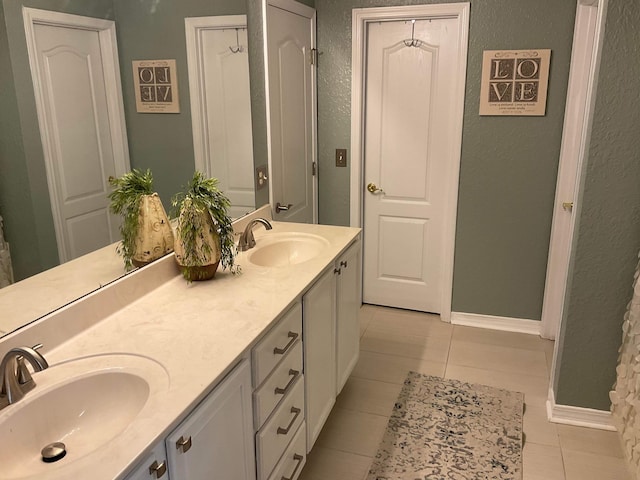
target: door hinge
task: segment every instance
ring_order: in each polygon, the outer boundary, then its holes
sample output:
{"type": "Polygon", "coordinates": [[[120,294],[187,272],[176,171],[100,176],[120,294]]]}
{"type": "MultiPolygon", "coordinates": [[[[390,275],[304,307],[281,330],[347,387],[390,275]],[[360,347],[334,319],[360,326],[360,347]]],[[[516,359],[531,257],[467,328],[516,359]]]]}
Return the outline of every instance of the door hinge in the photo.
{"type": "Polygon", "coordinates": [[[318,56],[318,51],[316,48],[312,48],[310,51],[310,64],[313,65],[317,66],[318,56]]]}
{"type": "Polygon", "coordinates": [[[312,176],[316,176],[317,172],[317,166],[315,161],[313,162],[312,163],[312,176]]]}

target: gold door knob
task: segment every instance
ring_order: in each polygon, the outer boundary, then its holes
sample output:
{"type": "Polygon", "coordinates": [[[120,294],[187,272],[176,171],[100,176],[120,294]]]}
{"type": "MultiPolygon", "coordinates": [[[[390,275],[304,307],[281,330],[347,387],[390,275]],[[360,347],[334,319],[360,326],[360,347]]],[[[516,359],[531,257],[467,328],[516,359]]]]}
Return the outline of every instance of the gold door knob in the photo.
{"type": "Polygon", "coordinates": [[[374,194],[379,192],[380,193],[384,193],[384,191],[380,188],[378,188],[374,183],[370,183],[367,185],[367,189],[370,193],[374,194]]]}

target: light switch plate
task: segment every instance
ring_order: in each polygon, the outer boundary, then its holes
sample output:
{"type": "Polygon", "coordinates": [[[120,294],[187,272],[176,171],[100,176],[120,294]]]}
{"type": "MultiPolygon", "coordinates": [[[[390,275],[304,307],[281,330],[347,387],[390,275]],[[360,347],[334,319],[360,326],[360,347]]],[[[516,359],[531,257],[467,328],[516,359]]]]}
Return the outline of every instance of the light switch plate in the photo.
{"type": "Polygon", "coordinates": [[[347,165],[347,150],[345,149],[336,149],[336,167],[346,167],[347,165]]]}

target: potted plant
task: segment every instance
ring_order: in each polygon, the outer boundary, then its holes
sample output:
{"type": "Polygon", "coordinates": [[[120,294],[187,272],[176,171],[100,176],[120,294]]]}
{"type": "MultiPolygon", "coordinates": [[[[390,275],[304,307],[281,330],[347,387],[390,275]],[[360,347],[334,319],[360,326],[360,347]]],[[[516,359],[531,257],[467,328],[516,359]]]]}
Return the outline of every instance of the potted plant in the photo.
{"type": "Polygon", "coordinates": [[[142,171],[134,169],[118,178],[110,177],[109,182],[114,189],[108,196],[111,202],[110,209],[114,214],[122,215],[123,219],[120,229],[122,240],[117,250],[119,254],[123,256],[126,270],[145,265],[173,251],[174,245],[173,232],[158,194],[153,191],[153,178],[150,170],[142,171]]]}
{"type": "Polygon", "coordinates": [[[236,251],[233,228],[228,212],[230,201],[217,187],[218,181],[214,178],[205,178],[201,172],[196,171],[185,192],[177,194],[172,201],[173,208],[179,211],[176,233],[175,257],[185,279],[192,281],[206,280],[214,277],[220,262],[223,269],[228,268],[234,274],[239,272],[239,267],[234,262],[236,251]]]}

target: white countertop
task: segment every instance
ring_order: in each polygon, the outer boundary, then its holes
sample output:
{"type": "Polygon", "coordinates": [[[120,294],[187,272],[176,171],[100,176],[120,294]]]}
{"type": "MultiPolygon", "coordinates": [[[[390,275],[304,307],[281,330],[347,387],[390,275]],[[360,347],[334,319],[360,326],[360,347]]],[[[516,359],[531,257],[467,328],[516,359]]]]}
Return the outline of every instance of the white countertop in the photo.
{"type": "Polygon", "coordinates": [[[123,259],[117,254],[116,249],[117,244],[112,244],[80,257],[0,289],[0,335],[11,332],[88,293],[122,276],[125,272],[123,259]]]}
{"type": "MultiPolygon", "coordinates": [[[[165,369],[169,379],[168,386],[154,401],[154,409],[137,418],[134,424],[110,444],[106,451],[69,463],[69,469],[58,465],[52,474],[47,473],[46,479],[68,478],[72,474],[77,477],[76,465],[85,467],[93,480],[122,478],[140,457],[161,439],[243,358],[248,356],[249,350],[274,322],[353,241],[361,230],[355,228],[273,222],[273,230],[268,232],[261,226],[254,227],[258,247],[261,238],[277,232],[301,232],[320,236],[328,241],[328,246],[315,258],[297,265],[269,268],[251,265],[246,258],[251,251],[239,254],[236,260],[242,267],[242,275],[234,275],[220,270],[211,281],[187,283],[176,269],[166,282],[121,309],[114,312],[51,351],[42,350],[51,365],[72,358],[117,352],[143,356],[155,360],[165,369]]],[[[103,297],[112,301],[107,290],[119,288],[119,284],[138,280],[133,275],[123,279],[95,294],[94,302],[103,297]]],[[[148,276],[154,268],[167,270],[166,266],[152,264],[145,268],[148,276]]],[[[7,413],[0,411],[0,419],[7,413]]]]}

